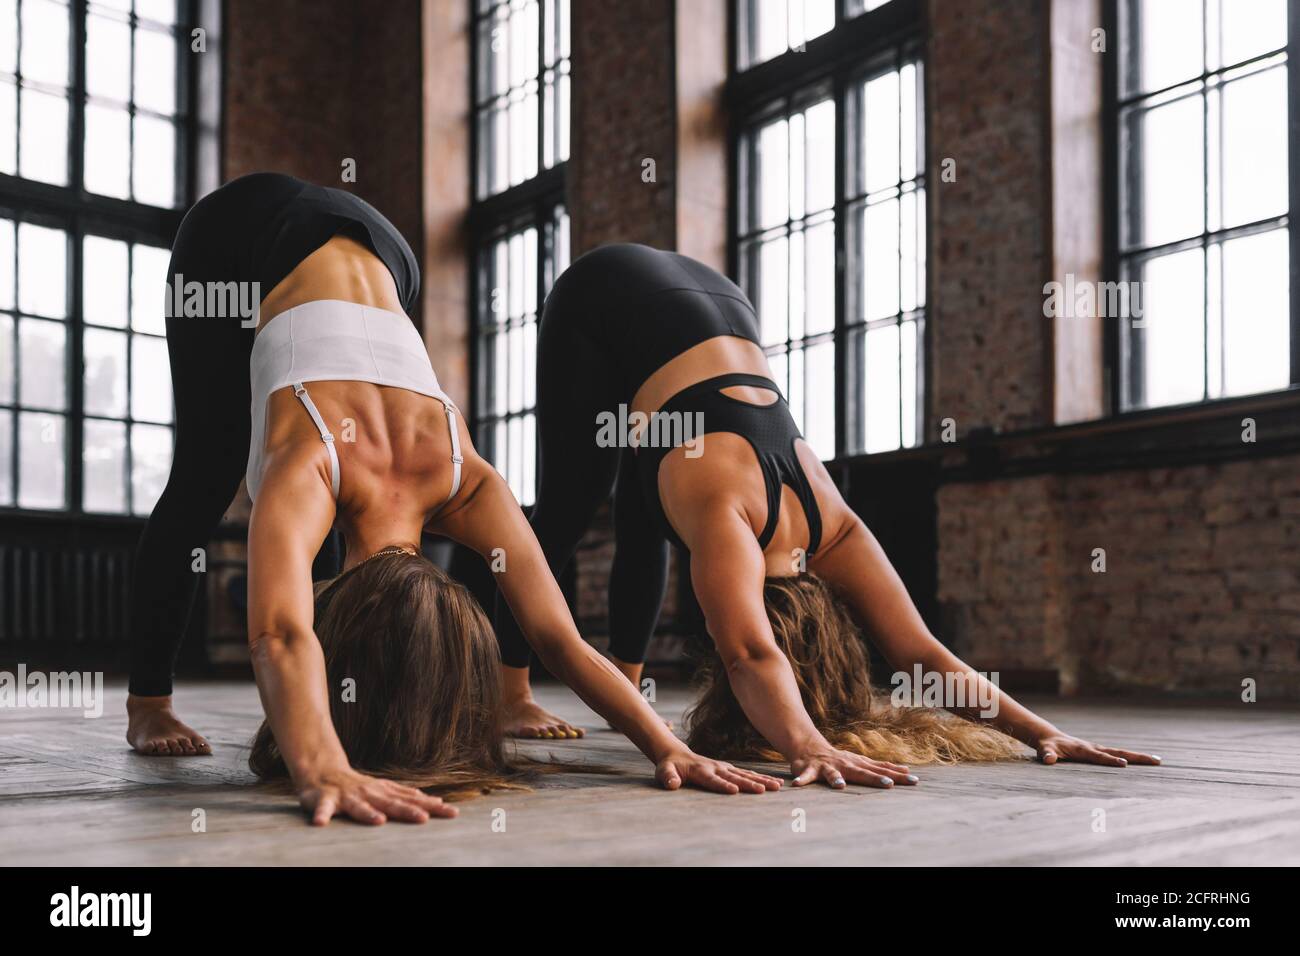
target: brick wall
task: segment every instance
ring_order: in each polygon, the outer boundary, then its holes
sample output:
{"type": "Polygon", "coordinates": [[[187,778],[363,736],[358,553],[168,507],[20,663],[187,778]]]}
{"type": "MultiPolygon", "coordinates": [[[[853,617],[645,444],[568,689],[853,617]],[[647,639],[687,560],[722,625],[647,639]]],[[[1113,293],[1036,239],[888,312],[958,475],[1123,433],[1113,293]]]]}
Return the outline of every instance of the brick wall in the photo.
{"type": "MultiPolygon", "coordinates": [[[[944,637],[978,668],[1056,673],[1063,692],[1197,692],[1236,696],[1247,676],[1259,680],[1261,699],[1300,698],[1300,458],[1284,456],[1220,464],[1046,476],[945,485],[938,494],[938,575],[944,637]],[[1105,548],[1106,573],[1092,571],[1094,548],[1105,548]]],[[[1050,275],[1062,236],[1077,225],[1069,204],[1079,196],[1050,186],[1050,72],[1062,68],[1060,24],[1049,56],[1049,4],[973,0],[956,4],[934,0],[928,57],[931,160],[957,159],[957,182],[933,181],[933,311],[931,427],[952,416],[961,435],[981,426],[1005,431],[1054,425],[1053,391],[1069,383],[1052,379],[1052,328],[1042,316],[1042,284],[1050,275]]],[[[1096,93],[1075,75],[1072,87],[1081,98],[1096,93]]],[[[1056,411],[1072,404],[1057,397],[1056,411]]]]}
{"type": "Polygon", "coordinates": [[[1203,692],[1228,696],[1239,695],[1245,677],[1257,680],[1262,700],[1300,698],[1300,466],[1296,458],[1280,457],[1255,461],[949,485],[940,492],[940,591],[948,637],[956,650],[982,669],[1058,670],[1063,691],[1203,692]],[[1104,549],[1105,572],[1094,571],[1094,549],[1104,549]]]}

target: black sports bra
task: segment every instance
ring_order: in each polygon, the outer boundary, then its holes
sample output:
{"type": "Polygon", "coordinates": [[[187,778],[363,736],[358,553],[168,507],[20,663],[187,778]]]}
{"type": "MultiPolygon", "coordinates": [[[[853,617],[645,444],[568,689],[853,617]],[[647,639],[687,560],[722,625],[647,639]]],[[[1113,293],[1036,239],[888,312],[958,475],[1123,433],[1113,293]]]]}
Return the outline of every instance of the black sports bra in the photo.
{"type": "MultiPolygon", "coordinates": [[[[787,484],[794,490],[803,508],[809,530],[807,554],[811,556],[819,548],[822,528],[820,514],[811,486],[796,453],[795,440],[802,436],[790,413],[786,400],[772,380],[748,373],[729,373],[701,381],[684,389],[665,402],[656,415],[679,413],[693,422],[695,413],[703,414],[703,433],[734,433],[746,439],[755,452],[765,481],[768,510],[767,523],[756,540],[764,550],[774,535],[779,517],[782,487],[787,484]],[[753,386],[776,392],[779,398],[769,405],[757,405],[728,396],[720,389],[736,385],[753,386]]],[[[668,521],[659,495],[658,474],[661,461],[675,446],[666,443],[638,448],[636,456],[644,498],[668,539],[678,548],[686,548],[668,521]]],[[[667,429],[654,429],[659,434],[667,429]]]]}

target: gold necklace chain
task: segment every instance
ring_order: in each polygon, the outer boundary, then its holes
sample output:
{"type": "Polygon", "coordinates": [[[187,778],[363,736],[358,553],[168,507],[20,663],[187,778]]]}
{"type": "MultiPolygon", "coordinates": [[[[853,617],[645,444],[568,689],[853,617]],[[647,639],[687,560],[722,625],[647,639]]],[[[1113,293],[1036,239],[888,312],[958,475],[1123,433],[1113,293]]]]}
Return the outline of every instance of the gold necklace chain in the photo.
{"type": "Polygon", "coordinates": [[[363,559],[355,565],[348,571],[354,571],[369,561],[381,556],[398,554],[415,555],[417,552],[409,550],[400,546],[389,546],[363,559]]]}

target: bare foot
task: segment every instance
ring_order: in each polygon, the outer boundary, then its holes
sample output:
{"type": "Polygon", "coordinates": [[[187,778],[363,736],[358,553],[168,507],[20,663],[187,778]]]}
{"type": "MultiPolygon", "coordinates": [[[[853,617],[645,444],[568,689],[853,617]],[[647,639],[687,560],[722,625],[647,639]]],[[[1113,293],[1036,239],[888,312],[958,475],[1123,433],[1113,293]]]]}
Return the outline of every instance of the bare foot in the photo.
{"type": "Polygon", "coordinates": [[[508,702],[504,705],[505,732],[509,736],[523,738],[562,739],[574,739],[583,737],[585,732],[543,709],[531,697],[514,703],[508,702]]]}
{"type": "Polygon", "coordinates": [[[156,756],[187,756],[212,755],[211,747],[203,737],[179,719],[171,707],[171,697],[142,697],[130,695],[127,702],[128,724],[126,738],[133,749],[140,754],[156,756]]]}

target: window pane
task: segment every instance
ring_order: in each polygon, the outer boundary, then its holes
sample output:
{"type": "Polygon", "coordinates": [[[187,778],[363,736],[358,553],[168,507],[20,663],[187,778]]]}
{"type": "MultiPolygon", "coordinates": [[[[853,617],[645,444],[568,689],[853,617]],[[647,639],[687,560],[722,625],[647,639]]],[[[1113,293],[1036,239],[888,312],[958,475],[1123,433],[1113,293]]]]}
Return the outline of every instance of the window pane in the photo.
{"type": "Polygon", "coordinates": [[[899,267],[900,203],[895,198],[866,207],[863,218],[863,247],[864,317],[868,321],[896,315],[900,310],[899,267]]]}
{"type": "Polygon", "coordinates": [[[12,75],[16,73],[17,63],[17,0],[0,0],[0,73],[12,75]]]}
{"type": "Polygon", "coordinates": [[[131,413],[134,419],[155,422],[172,422],[172,393],[166,341],[159,337],[132,335],[131,413]]]}
{"type": "Polygon", "coordinates": [[[917,410],[921,389],[919,377],[920,339],[919,323],[915,321],[902,322],[900,329],[900,372],[901,416],[901,439],[903,447],[914,447],[918,442],[918,429],[917,410]]]}
{"type": "Polygon", "coordinates": [[[821,459],[828,460],[835,456],[835,363],[833,342],[828,341],[807,348],[804,352],[805,360],[805,390],[804,421],[801,429],[808,443],[821,459]]]}
{"type": "Polygon", "coordinates": [[[44,509],[58,509],[66,506],[65,482],[65,453],[66,429],[64,416],[20,411],[18,415],[19,447],[19,473],[18,506],[23,508],[44,509]]]}
{"type": "Polygon", "coordinates": [[[806,277],[804,334],[813,335],[832,330],[835,320],[835,273],[834,222],[828,220],[809,228],[805,233],[806,277]]]}
{"type": "Polygon", "coordinates": [[[1230,65],[1285,46],[1287,35],[1287,14],[1285,0],[1221,0],[1225,6],[1220,30],[1221,54],[1220,65],[1230,65]]]}
{"type": "Polygon", "coordinates": [[[86,76],[87,90],[91,95],[106,98],[124,104],[130,99],[131,61],[131,31],[128,23],[123,20],[90,14],[87,19],[86,52],[86,76]]]}
{"type": "Polygon", "coordinates": [[[835,111],[833,101],[827,99],[809,107],[804,114],[804,146],[805,154],[803,159],[805,204],[806,214],[830,208],[834,202],[835,162],[835,111]]]}
{"type": "Polygon", "coordinates": [[[1138,211],[1140,225],[1127,236],[1127,244],[1153,246],[1199,234],[1204,228],[1203,201],[1205,187],[1202,104],[1201,97],[1190,96],[1169,104],[1131,113],[1127,124],[1128,162],[1139,162],[1141,187],[1138,211]]]}
{"type": "Polygon", "coordinates": [[[125,199],[130,196],[130,116],[126,110],[88,104],[85,115],[84,181],[86,190],[94,193],[125,199]]]}
{"type": "Polygon", "coordinates": [[[1290,330],[1289,325],[1288,230],[1280,229],[1226,242],[1223,247],[1223,292],[1224,296],[1223,337],[1223,390],[1225,395],[1237,395],[1287,387],[1289,383],[1290,330]]]}
{"type": "Polygon", "coordinates": [[[87,414],[115,417],[127,417],[127,337],[125,333],[90,328],[85,330],[83,337],[84,393],[84,409],[87,414]]]}
{"type": "Polygon", "coordinates": [[[88,323],[125,329],[127,322],[128,296],[128,260],[127,243],[98,236],[86,236],[83,242],[83,316],[88,323]]]}
{"type": "Polygon", "coordinates": [[[1201,249],[1151,259],[1144,264],[1140,288],[1142,300],[1142,327],[1133,329],[1131,333],[1142,352],[1141,372],[1145,389],[1145,404],[1153,406],[1198,401],[1204,397],[1204,366],[1206,345],[1204,331],[1204,296],[1205,264],[1201,249]]]}
{"type": "Polygon", "coordinates": [[[132,463],[132,511],[136,514],[149,514],[166,484],[172,460],[172,430],[165,426],[133,425],[130,432],[132,463]]]}
{"type": "Polygon", "coordinates": [[[17,171],[17,88],[9,81],[0,79],[0,173],[14,175],[17,171]]]}
{"type": "MultiPolygon", "coordinates": [[[[15,366],[15,355],[13,334],[14,330],[14,319],[7,315],[0,314],[0,404],[14,404],[15,366]]],[[[4,463],[0,461],[0,468],[4,467],[4,463]]]]}
{"type": "Polygon", "coordinates": [[[15,238],[14,223],[9,220],[0,219],[0,309],[12,309],[15,303],[14,296],[14,246],[15,238]]]}
{"type": "Polygon", "coordinates": [[[24,312],[56,318],[66,317],[66,235],[63,231],[22,222],[17,229],[18,248],[19,308],[24,312]]]}
{"type": "Polygon", "coordinates": [[[863,91],[862,151],[863,159],[864,190],[870,192],[896,185],[900,180],[900,78],[898,72],[890,72],[867,81],[863,91]]]}
{"type": "Polygon", "coordinates": [[[1136,28],[1139,46],[1128,59],[1124,88],[1126,92],[1152,91],[1165,88],[1200,75],[1204,67],[1203,46],[1203,17],[1201,0],[1124,0],[1128,7],[1128,15],[1136,28]]]}
{"type": "Polygon", "coordinates": [[[138,114],[134,121],[133,169],[133,185],[135,200],[155,206],[172,207],[176,201],[176,131],[171,121],[138,114]]]}
{"type": "Polygon", "coordinates": [[[14,493],[12,477],[12,468],[14,448],[13,423],[13,414],[7,411],[0,410],[0,505],[11,506],[14,502],[14,493]]]}
{"type": "Polygon", "coordinates": [[[757,186],[757,220],[754,226],[764,228],[787,221],[790,212],[789,189],[789,154],[788,123],[784,118],[760,128],[757,138],[756,161],[753,173],[757,186]]]}
{"type": "Polygon", "coordinates": [[[61,411],[66,408],[66,326],[61,323],[32,319],[21,319],[19,323],[19,403],[26,406],[61,411]]]}
{"type": "Polygon", "coordinates": [[[528,506],[533,504],[535,499],[537,453],[536,448],[536,423],[534,414],[527,414],[522,419],[523,448],[522,453],[522,461],[523,471],[519,499],[521,506],[528,506]]]}
{"type": "Polygon", "coordinates": [[[895,325],[887,325],[867,330],[863,341],[864,382],[867,390],[864,396],[865,450],[870,453],[896,449],[900,442],[900,355],[899,328],[895,325]]]}
{"type": "Polygon", "coordinates": [[[143,28],[135,31],[134,100],[138,107],[165,114],[174,114],[176,106],[176,44],[169,33],[143,28]]]}
{"type": "Polygon", "coordinates": [[[1223,113],[1222,145],[1223,165],[1223,226],[1228,227],[1284,214],[1288,207],[1286,118],[1287,112],[1286,68],[1275,68],[1226,84],[1222,91],[1223,113]]]}
{"type": "Polygon", "coordinates": [[[83,474],[83,509],[88,512],[122,513],[126,511],[126,484],[125,475],[126,425],[121,422],[89,420],[84,421],[83,474]]]}
{"type": "Polygon", "coordinates": [[[165,334],[165,302],[170,252],[164,248],[141,245],[134,245],[132,255],[131,298],[131,326],[134,331],[161,334],[165,334]]]}
{"type": "Polygon", "coordinates": [[[135,0],[135,11],[138,17],[164,24],[174,24],[176,20],[176,5],[175,0],[135,0]]]}
{"type": "Polygon", "coordinates": [[[759,247],[757,296],[751,291],[760,320],[762,344],[769,345],[785,341],[788,337],[789,275],[789,260],[788,239],[782,236],[765,242],[759,247]]]}
{"type": "Polygon", "coordinates": [[[66,87],[69,82],[69,37],[70,25],[69,8],[65,5],[47,0],[25,0],[22,4],[22,34],[21,69],[25,80],[66,87]]]}
{"type": "Polygon", "coordinates": [[[20,129],[20,173],[22,177],[57,185],[65,185],[67,181],[68,121],[68,102],[66,97],[51,95],[25,87],[21,92],[22,123],[20,129]]]}

